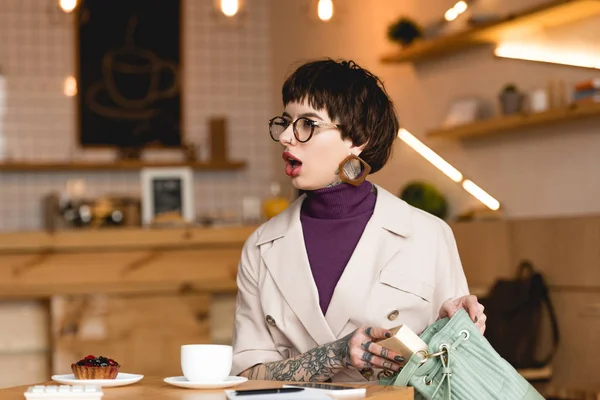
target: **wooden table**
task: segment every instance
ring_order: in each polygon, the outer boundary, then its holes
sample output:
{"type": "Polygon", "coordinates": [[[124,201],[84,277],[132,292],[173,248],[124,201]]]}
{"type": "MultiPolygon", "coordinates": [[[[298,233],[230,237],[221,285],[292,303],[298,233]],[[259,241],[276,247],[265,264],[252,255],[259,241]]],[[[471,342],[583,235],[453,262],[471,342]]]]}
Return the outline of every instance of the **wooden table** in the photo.
{"type": "MultiPolygon", "coordinates": [[[[197,390],[178,388],[164,383],[162,378],[156,377],[146,377],[141,381],[132,385],[113,388],[103,388],[104,394],[102,400],[170,400],[226,400],[226,396],[223,390],[197,390]]],[[[370,385],[350,385],[367,388],[367,398],[374,400],[414,400],[413,388],[401,387],[384,387],[386,386],[370,385]]],[[[24,393],[32,385],[20,386],[4,389],[0,389],[0,400],[25,400],[24,393]]],[[[282,382],[250,381],[234,388],[238,389],[276,388],[281,386],[282,382]]],[[[57,383],[54,382],[46,382],[45,385],[57,383]]]]}

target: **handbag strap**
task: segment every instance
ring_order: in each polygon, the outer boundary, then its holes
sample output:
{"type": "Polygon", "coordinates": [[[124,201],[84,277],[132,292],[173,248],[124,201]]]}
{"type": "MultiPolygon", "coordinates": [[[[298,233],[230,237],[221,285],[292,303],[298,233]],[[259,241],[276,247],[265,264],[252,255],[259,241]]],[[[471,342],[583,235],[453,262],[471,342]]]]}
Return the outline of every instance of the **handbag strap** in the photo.
{"type": "Polygon", "coordinates": [[[558,325],[557,320],[552,303],[551,302],[548,291],[548,288],[545,284],[540,274],[539,278],[542,285],[542,300],[548,311],[552,328],[553,342],[552,348],[549,353],[542,361],[538,362],[539,366],[542,367],[549,364],[553,358],[558,348],[560,338],[558,325]]]}
{"type": "Polygon", "coordinates": [[[541,294],[541,300],[548,312],[550,320],[552,332],[552,341],[553,339],[552,347],[547,356],[540,361],[535,362],[537,367],[543,367],[549,364],[557,351],[560,339],[559,330],[557,320],[551,300],[550,300],[548,288],[541,274],[534,268],[530,260],[523,260],[520,264],[518,273],[518,277],[522,279],[525,277],[525,273],[529,274],[531,279],[535,279],[540,286],[541,294]]]}
{"type": "Polygon", "coordinates": [[[422,358],[415,352],[409,359],[402,368],[395,381],[393,386],[408,386],[410,380],[416,371],[422,363],[422,358]]]}

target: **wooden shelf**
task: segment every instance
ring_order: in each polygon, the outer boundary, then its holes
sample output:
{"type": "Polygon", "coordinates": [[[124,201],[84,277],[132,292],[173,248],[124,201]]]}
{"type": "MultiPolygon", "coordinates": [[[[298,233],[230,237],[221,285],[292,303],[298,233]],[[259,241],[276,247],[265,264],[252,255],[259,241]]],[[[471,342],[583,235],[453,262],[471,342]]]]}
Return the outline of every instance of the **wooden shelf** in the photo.
{"type": "Polygon", "coordinates": [[[23,162],[8,162],[0,163],[0,172],[53,171],[119,171],[128,170],[133,171],[153,167],[189,167],[195,170],[214,171],[230,171],[245,168],[246,162],[210,162],[206,163],[200,162],[155,162],[133,161],[99,162],[27,162],[23,162]]]}
{"type": "Polygon", "coordinates": [[[600,0],[558,0],[530,9],[518,14],[513,14],[493,22],[480,24],[470,29],[434,39],[417,42],[407,48],[383,57],[382,61],[386,63],[398,63],[419,61],[445,55],[483,44],[496,44],[507,40],[523,38],[541,30],[566,24],[600,14],[600,0]]]}
{"type": "Polygon", "coordinates": [[[584,104],[575,104],[563,109],[557,109],[539,113],[527,114],[520,114],[500,117],[445,129],[439,129],[433,130],[427,133],[427,137],[434,138],[455,139],[481,137],[493,135],[505,132],[563,122],[595,116],[600,116],[600,103],[588,103],[584,104]]]}

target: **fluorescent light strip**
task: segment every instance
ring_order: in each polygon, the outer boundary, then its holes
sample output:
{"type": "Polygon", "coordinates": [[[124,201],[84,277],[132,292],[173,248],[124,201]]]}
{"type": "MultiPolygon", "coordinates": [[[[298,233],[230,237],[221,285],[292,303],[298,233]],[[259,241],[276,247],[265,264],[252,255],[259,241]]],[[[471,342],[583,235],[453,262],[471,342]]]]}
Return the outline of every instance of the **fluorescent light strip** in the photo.
{"type": "Polygon", "coordinates": [[[592,51],[585,52],[581,51],[562,50],[555,47],[545,46],[537,44],[513,43],[500,43],[495,50],[495,55],[498,57],[523,60],[529,61],[542,62],[565,65],[588,68],[600,69],[600,56],[592,51]]]}
{"type": "Polygon", "coordinates": [[[463,179],[463,175],[459,171],[415,137],[405,129],[401,128],[397,136],[401,139],[422,156],[451,179],[459,184],[463,179]]]}
{"type": "Polygon", "coordinates": [[[500,207],[500,203],[477,185],[469,180],[464,180],[462,183],[463,188],[472,195],[485,205],[492,210],[498,210],[500,207]]]}
{"type": "Polygon", "coordinates": [[[501,204],[494,198],[470,180],[464,180],[462,173],[455,168],[404,128],[401,128],[398,133],[398,137],[438,169],[455,182],[461,183],[463,188],[482,203],[492,210],[498,210],[501,204]]]}

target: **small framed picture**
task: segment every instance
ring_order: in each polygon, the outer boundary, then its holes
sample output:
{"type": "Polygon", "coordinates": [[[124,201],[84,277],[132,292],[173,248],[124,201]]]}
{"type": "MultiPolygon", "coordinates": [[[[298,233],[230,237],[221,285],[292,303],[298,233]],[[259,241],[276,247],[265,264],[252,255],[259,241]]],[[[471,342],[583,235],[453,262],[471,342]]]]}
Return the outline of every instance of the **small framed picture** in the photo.
{"type": "Polygon", "coordinates": [[[482,110],[482,100],[476,97],[467,97],[454,100],[451,104],[447,115],[443,125],[444,128],[448,128],[456,126],[474,122],[480,118],[482,110]]]}
{"type": "Polygon", "coordinates": [[[142,216],[142,223],[145,225],[168,223],[190,223],[194,221],[195,217],[195,211],[193,195],[193,171],[189,168],[146,168],[141,170],[141,180],[142,196],[141,200],[142,216]]]}

